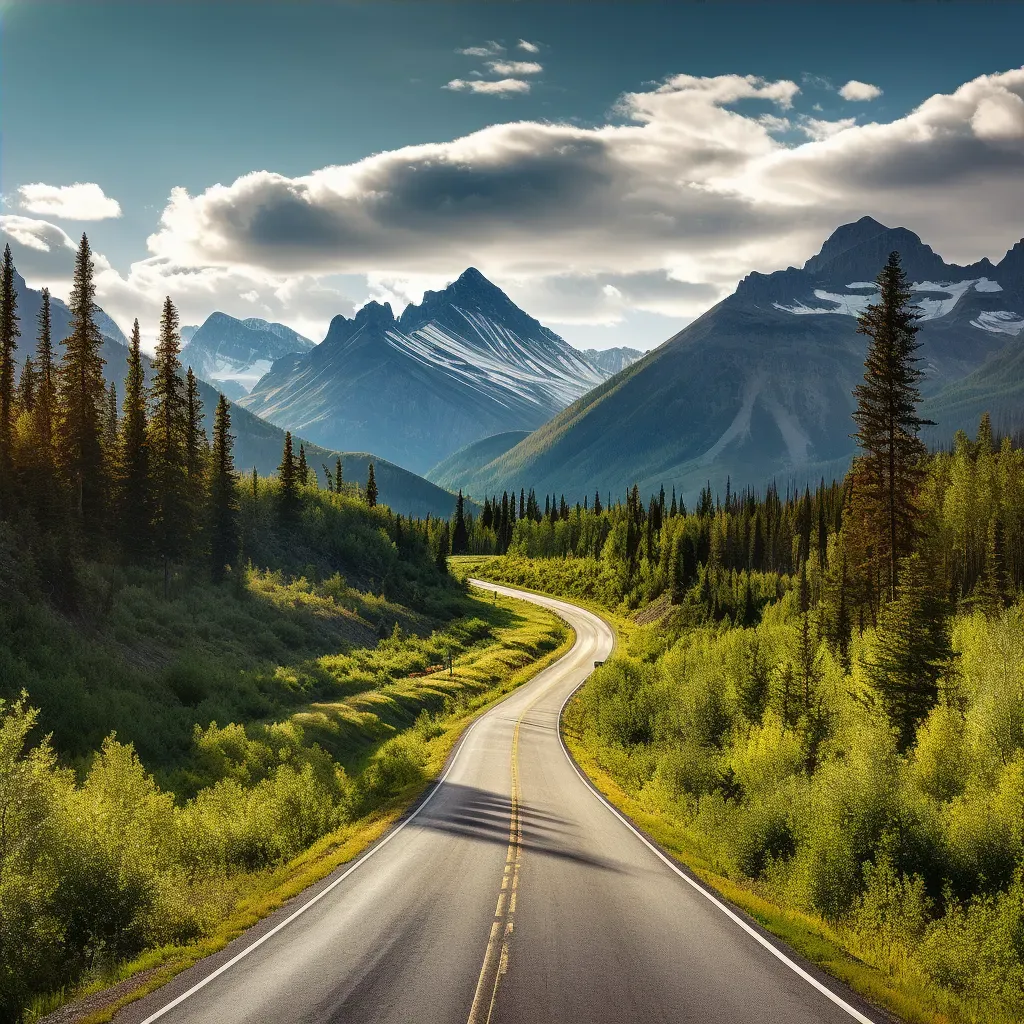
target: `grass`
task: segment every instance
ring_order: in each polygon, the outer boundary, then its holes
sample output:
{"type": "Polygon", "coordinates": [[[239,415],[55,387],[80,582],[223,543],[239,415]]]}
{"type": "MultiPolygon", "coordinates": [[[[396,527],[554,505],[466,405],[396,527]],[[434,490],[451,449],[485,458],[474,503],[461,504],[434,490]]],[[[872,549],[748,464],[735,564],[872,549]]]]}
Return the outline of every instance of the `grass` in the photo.
{"type": "Polygon", "coordinates": [[[123,1006],[160,987],[178,973],[231,942],[252,925],[343,864],[354,859],[398,821],[439,775],[467,724],[569,650],[574,638],[561,620],[533,604],[501,598],[494,602],[468,597],[481,616],[501,619],[488,636],[454,659],[451,675],[438,673],[399,680],[376,691],[297,712],[293,718],[322,717],[342,734],[341,723],[347,723],[348,735],[361,731],[367,739],[358,758],[364,771],[372,762],[372,755],[389,741],[412,743],[423,757],[417,777],[364,815],[323,838],[284,865],[244,876],[244,895],[212,933],[191,944],[150,950],[71,993],[60,993],[36,1003],[35,1019],[74,997],[88,1010],[74,1019],[95,1024],[109,1020],[123,1006]],[[136,977],[140,982],[106,1001],[96,996],[111,986],[136,977]]]}

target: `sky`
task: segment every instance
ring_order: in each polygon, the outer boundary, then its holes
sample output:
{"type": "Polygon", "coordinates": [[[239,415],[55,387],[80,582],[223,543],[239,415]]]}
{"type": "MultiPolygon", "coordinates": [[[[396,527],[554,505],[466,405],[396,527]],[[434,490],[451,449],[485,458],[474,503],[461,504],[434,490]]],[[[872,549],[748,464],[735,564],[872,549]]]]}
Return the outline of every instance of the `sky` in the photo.
{"type": "Polygon", "coordinates": [[[27,282],[66,296],[76,241],[85,230],[96,253],[98,303],[125,328],[138,316],[145,340],[154,338],[162,297],[170,294],[188,325],[217,310],[281,321],[319,342],[331,318],[375,298],[399,308],[475,265],[529,312],[578,347],[654,347],[729,293],[746,273],[803,264],[838,225],[866,215],[911,228],[949,261],[997,259],[1024,234],[1024,5],[1010,3],[818,4],[749,3],[325,3],[0,0],[0,231],[27,282]]]}

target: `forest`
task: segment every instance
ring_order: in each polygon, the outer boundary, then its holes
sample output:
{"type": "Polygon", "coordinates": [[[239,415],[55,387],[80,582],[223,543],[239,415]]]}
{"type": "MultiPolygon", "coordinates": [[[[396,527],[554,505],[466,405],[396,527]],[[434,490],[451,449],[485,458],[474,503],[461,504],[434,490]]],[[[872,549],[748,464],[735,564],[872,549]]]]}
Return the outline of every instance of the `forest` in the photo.
{"type": "Polygon", "coordinates": [[[749,897],[784,933],[797,921],[847,953],[829,967],[907,1020],[1016,1021],[1024,1014],[1024,648],[1024,450],[1012,437],[995,438],[986,414],[973,438],[958,432],[948,450],[927,452],[919,439],[916,315],[896,253],[878,279],[882,300],[860,319],[869,347],[854,421],[860,453],[845,479],[804,490],[702,494],[692,509],[663,492],[643,502],[635,490],[613,502],[597,494],[587,508],[526,494],[487,501],[492,521],[472,524],[468,549],[506,553],[473,570],[503,582],[570,595],[614,611],[628,626],[618,653],[594,674],[567,709],[569,744],[585,766],[605,775],[650,827],[672,837],[685,858],[749,897]]]}
{"type": "Polygon", "coordinates": [[[468,718],[558,654],[567,632],[555,617],[520,603],[476,599],[446,571],[451,531],[447,520],[405,518],[379,503],[372,462],[363,487],[345,481],[341,459],[324,468],[325,489],[307,464],[305,447],[286,433],[278,472],[273,478],[235,471],[230,404],[221,396],[212,425],[204,423],[193,372],[181,365],[177,310],[169,298],[163,307],[153,372],[145,374],[137,321],[125,353],[123,401],[105,381],[95,316],[92,256],[84,235],[75,266],[70,337],[52,338],[47,292],[36,325],[20,323],[10,248],[0,264],[0,1020],[35,1019],[77,992],[114,983],[138,970],[173,972],[206,954],[377,837],[439,769],[468,718]]]}

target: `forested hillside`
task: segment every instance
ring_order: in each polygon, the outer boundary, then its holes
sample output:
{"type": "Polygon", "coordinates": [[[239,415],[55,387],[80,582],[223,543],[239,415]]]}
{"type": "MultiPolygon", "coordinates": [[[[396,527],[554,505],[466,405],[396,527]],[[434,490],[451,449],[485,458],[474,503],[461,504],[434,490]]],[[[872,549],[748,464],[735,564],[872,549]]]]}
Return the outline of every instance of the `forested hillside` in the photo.
{"type": "Polygon", "coordinates": [[[566,632],[553,615],[475,599],[446,572],[451,530],[446,519],[412,519],[381,504],[374,463],[362,463],[366,477],[353,484],[356,467],[337,457],[320,467],[327,487],[318,486],[305,447],[285,433],[276,476],[236,472],[231,407],[221,395],[208,441],[197,379],[181,366],[177,312],[169,298],[163,307],[156,357],[147,376],[135,322],[121,393],[105,380],[88,242],[83,236],[76,263],[67,338],[54,337],[46,292],[32,327],[20,320],[10,248],[0,267],[0,1020],[20,1020],[58,1004],[81,984],[117,981],[142,950],[173,974],[373,840],[439,767],[468,717],[562,643],[566,632]]]}
{"type": "Polygon", "coordinates": [[[514,500],[500,499],[497,532],[478,527],[469,541],[481,550],[507,547],[508,555],[474,568],[492,579],[583,597],[632,615],[635,625],[622,650],[595,674],[568,709],[570,744],[583,763],[610,781],[630,809],[687,858],[793,941],[812,933],[806,952],[909,1020],[1016,1021],[1024,1012],[1024,611],[1024,449],[994,434],[986,414],[972,439],[959,431],[950,450],[927,454],[919,438],[915,318],[898,260],[891,260],[879,281],[881,298],[859,320],[870,341],[864,379],[855,394],[859,455],[845,480],[795,494],[705,491],[693,509],[661,494],[644,503],[635,488],[610,508],[602,495],[581,508],[546,501],[548,513],[530,501],[509,528],[514,500]],[[837,945],[858,959],[826,953],[837,945]]]}

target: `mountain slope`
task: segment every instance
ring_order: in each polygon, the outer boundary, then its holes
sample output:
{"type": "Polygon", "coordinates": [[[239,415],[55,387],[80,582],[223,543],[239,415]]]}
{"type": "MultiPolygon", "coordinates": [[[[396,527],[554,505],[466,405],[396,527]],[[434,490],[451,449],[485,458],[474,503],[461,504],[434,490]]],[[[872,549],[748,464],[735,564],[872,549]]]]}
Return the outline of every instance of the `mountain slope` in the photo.
{"type": "Polygon", "coordinates": [[[240,398],[249,393],[260,378],[270,370],[274,361],[289,354],[308,352],[314,347],[314,343],[286,326],[255,318],[240,320],[221,312],[214,312],[188,338],[181,355],[183,365],[191,365],[197,376],[219,388],[230,398],[240,398]]]}
{"type": "MultiPolygon", "coordinates": [[[[450,517],[455,508],[455,495],[400,467],[374,455],[348,452],[343,457],[343,475],[346,480],[366,485],[368,461],[374,461],[380,502],[405,515],[450,517]]],[[[284,431],[232,402],[231,409],[232,431],[236,438],[234,453],[236,467],[243,473],[255,466],[262,475],[276,474],[283,448],[284,431]]],[[[123,401],[124,378],[127,370],[127,340],[114,322],[101,309],[96,318],[104,337],[101,354],[105,361],[104,374],[117,386],[119,402],[123,401]]],[[[41,293],[27,287],[20,275],[16,275],[15,283],[22,334],[15,354],[21,364],[26,356],[35,352],[35,325],[41,302],[41,293]]],[[[55,341],[55,359],[60,360],[63,348],[60,343],[70,332],[68,308],[60,299],[51,299],[52,335],[55,341]]],[[[306,442],[307,462],[317,473],[321,485],[325,483],[322,464],[326,463],[331,470],[339,453],[306,442]]],[[[199,379],[198,386],[204,412],[204,425],[208,434],[212,433],[213,417],[219,394],[215,387],[199,379]]],[[[150,372],[151,364],[148,356],[144,356],[146,372],[150,372]]]]}
{"type": "Polygon", "coordinates": [[[278,361],[241,404],[277,424],[298,431],[323,445],[370,448],[421,473],[468,443],[509,430],[533,430],[608,376],[520,308],[472,267],[444,290],[425,293],[422,304],[409,306],[397,320],[388,304],[368,303],[351,319],[335,316],[324,342],[307,354],[288,356],[278,361]]]}
{"type": "Polygon", "coordinates": [[[509,431],[480,439],[460,449],[433,467],[425,474],[425,478],[443,487],[447,487],[446,480],[459,480],[469,473],[497,458],[529,436],[528,431],[509,431]]]}
{"type": "Polygon", "coordinates": [[[874,279],[890,250],[899,249],[923,312],[920,335],[925,395],[936,395],[983,365],[1024,330],[1024,289],[1016,246],[997,267],[986,259],[967,268],[946,264],[913,233],[865,219],[838,229],[804,268],[747,276],[734,293],[654,351],[589,393],[506,453],[449,483],[479,497],[509,487],[531,486],[577,498],[598,488],[620,493],[636,480],[645,491],[674,484],[690,497],[708,480],[720,488],[731,475],[734,483],[760,486],[772,479],[800,483],[843,471],[852,453],[852,389],[862,376],[866,339],[856,332],[856,314],[875,298],[874,279]]]}

